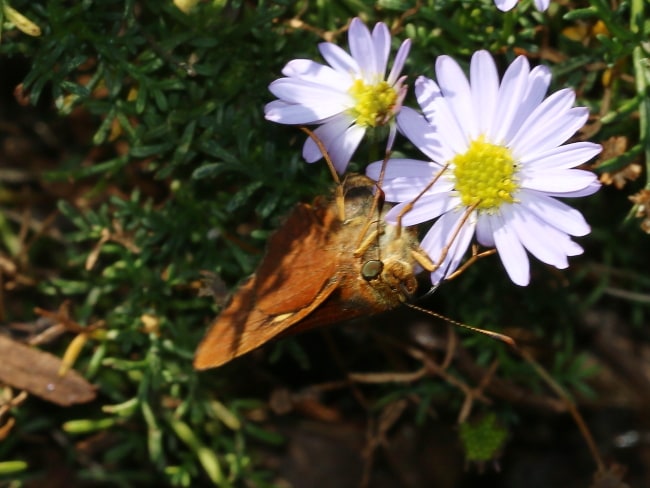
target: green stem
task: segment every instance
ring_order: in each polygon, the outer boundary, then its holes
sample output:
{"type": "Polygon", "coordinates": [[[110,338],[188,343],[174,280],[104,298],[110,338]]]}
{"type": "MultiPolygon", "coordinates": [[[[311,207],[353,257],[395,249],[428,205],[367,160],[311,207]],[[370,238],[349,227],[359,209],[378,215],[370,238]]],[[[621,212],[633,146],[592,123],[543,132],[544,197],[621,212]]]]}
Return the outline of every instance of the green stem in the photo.
{"type": "MultiPolygon", "coordinates": [[[[635,76],[636,91],[639,101],[639,130],[640,134],[639,139],[645,155],[646,167],[646,171],[650,170],[650,96],[648,93],[648,86],[650,82],[650,61],[643,49],[642,45],[637,45],[633,51],[633,61],[635,76]]],[[[631,0],[630,31],[638,35],[643,27],[644,12],[646,0],[631,0]]],[[[650,189],[650,178],[646,183],[646,189],[650,189]]]]}

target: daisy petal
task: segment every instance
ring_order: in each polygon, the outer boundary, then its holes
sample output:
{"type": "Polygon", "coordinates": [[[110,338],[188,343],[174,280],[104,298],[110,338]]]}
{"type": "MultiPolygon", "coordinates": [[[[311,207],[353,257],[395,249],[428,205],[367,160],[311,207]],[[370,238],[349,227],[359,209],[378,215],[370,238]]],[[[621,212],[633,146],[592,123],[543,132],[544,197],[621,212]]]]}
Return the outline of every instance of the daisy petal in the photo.
{"type": "Polygon", "coordinates": [[[498,90],[499,90],[499,80],[496,66],[492,57],[487,51],[482,50],[476,52],[472,57],[470,68],[470,83],[472,94],[472,104],[476,107],[480,107],[476,114],[479,134],[473,135],[478,138],[478,135],[486,133],[491,123],[495,116],[498,90]]]}
{"type": "Polygon", "coordinates": [[[545,192],[546,195],[554,197],[569,198],[589,196],[597,192],[601,188],[601,184],[596,180],[588,186],[582,189],[574,191],[562,192],[557,192],[549,191],[545,192]]]}
{"type": "Polygon", "coordinates": [[[510,147],[513,147],[512,137],[521,132],[522,125],[528,120],[536,120],[535,114],[547,91],[551,80],[551,74],[549,69],[545,66],[537,66],[531,70],[528,76],[526,93],[516,114],[513,119],[511,124],[513,129],[506,138],[510,147]]]}
{"type": "Polygon", "coordinates": [[[335,88],[320,84],[293,78],[282,78],[272,82],[269,86],[269,90],[278,98],[288,103],[292,103],[316,105],[324,105],[331,104],[339,110],[346,110],[354,105],[354,100],[350,95],[335,88]]]}
{"type": "Polygon", "coordinates": [[[416,81],[415,87],[416,97],[420,105],[423,109],[424,115],[430,122],[435,118],[438,123],[433,125],[437,133],[436,137],[440,142],[445,141],[441,148],[449,148],[442,155],[453,154],[463,153],[468,148],[468,137],[463,128],[459,126],[451,108],[443,96],[437,84],[426,77],[420,76],[416,81]]]}
{"type": "Polygon", "coordinates": [[[547,66],[539,65],[532,69],[529,75],[529,82],[528,80],[529,88],[526,97],[529,101],[528,103],[532,106],[537,106],[542,102],[549,88],[552,78],[551,71],[547,66]]]}
{"type": "Polygon", "coordinates": [[[568,265],[568,260],[561,243],[567,236],[538,218],[535,214],[527,212],[520,206],[509,205],[503,212],[507,225],[511,227],[519,240],[528,251],[539,260],[560,269],[565,269],[568,265]]]}
{"type": "MultiPolygon", "coordinates": [[[[394,158],[387,161],[384,177],[384,183],[396,178],[421,178],[429,180],[440,170],[440,166],[432,162],[410,159],[394,158]]],[[[366,175],[377,182],[384,161],[377,161],[370,164],[366,169],[366,175]]]]}
{"type": "Polygon", "coordinates": [[[359,75],[361,70],[357,62],[344,50],[340,47],[332,43],[326,42],[328,43],[320,43],[318,47],[321,54],[327,63],[336,71],[349,76],[352,74],[359,75]]]}
{"type": "Polygon", "coordinates": [[[392,151],[393,146],[396,138],[397,132],[397,124],[395,123],[391,123],[389,127],[389,133],[387,138],[385,154],[390,154],[392,151]]]}
{"type": "Polygon", "coordinates": [[[339,174],[343,174],[345,171],[355,150],[356,150],[364,136],[366,130],[365,128],[356,124],[348,128],[340,138],[334,142],[332,146],[328,146],[329,155],[335,168],[339,174]]]}
{"type": "MultiPolygon", "coordinates": [[[[387,201],[411,202],[420,196],[420,194],[431,182],[433,177],[430,175],[426,177],[414,178],[403,178],[399,177],[384,182],[381,187],[387,201]]],[[[426,190],[425,195],[431,195],[441,193],[447,194],[453,190],[453,183],[446,181],[438,181],[431,187],[426,190]]],[[[422,200],[425,197],[421,197],[418,201],[422,200]]],[[[426,221],[435,217],[431,216],[426,221]]]]}
{"type": "Polygon", "coordinates": [[[483,218],[479,217],[477,222],[476,231],[476,237],[478,242],[483,246],[489,248],[494,248],[495,246],[493,234],[491,226],[488,218],[483,218]]]}
{"type": "Polygon", "coordinates": [[[522,191],[518,197],[522,206],[528,211],[534,214],[540,219],[567,234],[575,236],[584,236],[590,232],[590,228],[581,213],[566,204],[546,195],[542,193],[531,191],[522,191]]]}
{"type": "Polygon", "coordinates": [[[385,219],[389,223],[394,224],[398,223],[398,220],[401,216],[401,225],[408,226],[414,225],[434,219],[447,212],[457,207],[459,200],[450,197],[446,191],[442,193],[428,194],[423,196],[413,203],[411,208],[405,211],[406,207],[411,205],[410,201],[402,203],[394,207],[386,214],[385,219]]]}
{"type": "MultiPolygon", "coordinates": [[[[353,118],[346,115],[337,115],[326,122],[315,130],[314,133],[329,152],[336,142],[353,123],[353,118]]],[[[311,137],[308,136],[303,147],[303,158],[310,163],[317,161],[323,157],[321,150],[311,137]]]]}
{"type": "Polygon", "coordinates": [[[517,4],[518,0],[494,0],[494,2],[497,8],[502,11],[508,11],[512,9],[517,4]]]}
{"type": "MultiPolygon", "coordinates": [[[[366,169],[366,175],[372,179],[380,183],[386,201],[393,202],[409,202],[416,198],[434,179],[441,169],[436,163],[407,159],[390,159],[386,165],[383,181],[379,182],[383,161],[378,161],[370,164],[366,169]]],[[[438,193],[451,191],[454,183],[444,178],[439,178],[427,193],[438,193]]]]}
{"type": "Polygon", "coordinates": [[[556,147],[544,153],[539,153],[531,157],[524,157],[520,160],[520,164],[525,167],[533,167],[537,170],[542,170],[569,169],[580,165],[588,161],[598,155],[603,150],[601,145],[588,142],[577,142],[556,147]]]}
{"type": "Polygon", "coordinates": [[[521,174],[520,184],[522,188],[546,192],[556,192],[560,193],[578,191],[591,185],[597,178],[595,174],[587,171],[571,169],[565,170],[539,171],[527,171],[521,174]]]}
{"type": "Polygon", "coordinates": [[[291,61],[283,68],[282,72],[286,77],[291,77],[326,86],[351,86],[353,80],[348,74],[337,71],[332,68],[310,60],[304,59],[296,59],[291,61]]]}
{"type": "Polygon", "coordinates": [[[430,123],[438,116],[437,112],[436,103],[442,96],[441,90],[434,81],[424,76],[420,76],[416,79],[415,86],[415,91],[416,97],[424,115],[430,123]]]}
{"type": "Polygon", "coordinates": [[[495,245],[502,263],[511,280],[516,284],[520,286],[527,286],[530,280],[530,273],[528,257],[522,244],[515,232],[506,224],[500,215],[492,215],[489,222],[491,226],[495,245]]]}
{"type": "Polygon", "coordinates": [[[333,115],[337,112],[335,107],[328,107],[321,105],[314,107],[310,107],[302,105],[293,104],[289,104],[280,100],[274,100],[266,105],[264,110],[266,119],[275,122],[286,124],[304,124],[317,123],[333,115]]]}
{"type": "Polygon", "coordinates": [[[408,107],[404,107],[397,116],[397,122],[399,130],[417,147],[427,156],[434,161],[445,161],[447,156],[452,154],[447,151],[446,153],[442,151],[443,147],[433,127],[419,114],[414,110],[408,107]]]}
{"type": "Polygon", "coordinates": [[[550,2],[550,0],[534,0],[534,3],[536,7],[539,11],[544,11],[548,9],[550,2]]]}
{"type": "Polygon", "coordinates": [[[350,52],[353,58],[359,63],[361,75],[365,83],[375,83],[374,76],[378,71],[377,61],[375,54],[375,47],[370,32],[360,19],[356,18],[352,20],[349,28],[348,37],[350,52]]]}
{"type": "Polygon", "coordinates": [[[449,105],[450,112],[454,117],[459,127],[463,128],[467,133],[473,137],[479,137],[478,128],[472,105],[472,97],[469,83],[464,73],[458,64],[453,58],[444,55],[438,57],[436,63],[436,73],[440,89],[444,98],[449,105]]]}
{"type": "Polygon", "coordinates": [[[575,256],[583,254],[584,250],[580,245],[570,239],[566,244],[566,248],[565,253],[566,251],[567,256],[575,256]]]}
{"type": "Polygon", "coordinates": [[[555,124],[554,122],[555,130],[544,137],[540,137],[536,145],[530,148],[530,153],[537,152],[541,152],[561,144],[565,142],[577,132],[581,128],[585,125],[589,115],[589,110],[585,107],[574,107],[555,124]]]}
{"type": "Polygon", "coordinates": [[[462,261],[473,236],[475,227],[475,219],[471,218],[462,223],[466,215],[462,212],[448,212],[440,217],[422,240],[421,247],[439,267],[431,273],[431,280],[433,284],[437,284],[456,270],[462,261]],[[449,240],[454,234],[456,239],[449,240]],[[447,247],[446,255],[444,255],[447,247]]]}
{"type": "MultiPolygon", "coordinates": [[[[488,134],[489,140],[495,143],[500,144],[508,141],[518,128],[512,125],[513,120],[519,115],[522,110],[522,101],[528,89],[529,64],[525,57],[519,56],[509,66],[504,75],[499,89],[496,115],[492,122],[488,134]]],[[[532,107],[528,107],[532,112],[532,107]]]]}
{"type": "Polygon", "coordinates": [[[386,81],[391,85],[395,84],[399,78],[410,50],[411,44],[411,40],[407,38],[401,45],[397,53],[394,61],[393,66],[388,77],[386,81]]]}
{"type": "MultiPolygon", "coordinates": [[[[553,94],[536,107],[529,115],[526,120],[519,125],[518,131],[510,141],[509,146],[516,152],[523,154],[529,150],[530,146],[551,135],[556,131],[556,124],[568,114],[575,100],[575,94],[570,89],[564,89],[553,94]]],[[[572,132],[567,138],[571,136],[572,132]]]]}
{"type": "Polygon", "coordinates": [[[374,49],[376,65],[374,71],[377,75],[381,75],[381,80],[384,77],[390,52],[390,46],[391,38],[389,30],[385,23],[377,23],[374,28],[372,34],[372,40],[374,45],[374,49]]]}

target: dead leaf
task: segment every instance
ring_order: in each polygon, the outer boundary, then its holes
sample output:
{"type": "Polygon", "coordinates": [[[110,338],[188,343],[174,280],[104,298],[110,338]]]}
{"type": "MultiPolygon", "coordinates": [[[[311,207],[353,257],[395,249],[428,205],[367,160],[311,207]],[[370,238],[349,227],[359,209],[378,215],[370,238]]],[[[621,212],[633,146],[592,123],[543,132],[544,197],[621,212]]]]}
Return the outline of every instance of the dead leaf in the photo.
{"type": "Polygon", "coordinates": [[[4,383],[18,389],[24,390],[47,401],[63,406],[67,406],[92,401],[96,396],[95,387],[74,370],[70,370],[63,376],[59,376],[58,372],[63,363],[59,357],[38,349],[30,347],[22,343],[0,335],[0,382],[4,383]]]}

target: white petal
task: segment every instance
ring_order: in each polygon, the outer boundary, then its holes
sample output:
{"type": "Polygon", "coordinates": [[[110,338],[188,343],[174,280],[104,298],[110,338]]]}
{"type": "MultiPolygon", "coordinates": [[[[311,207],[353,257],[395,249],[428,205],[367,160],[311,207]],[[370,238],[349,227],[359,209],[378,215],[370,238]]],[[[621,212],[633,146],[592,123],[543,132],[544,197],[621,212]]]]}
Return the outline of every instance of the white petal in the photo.
{"type": "MultiPolygon", "coordinates": [[[[470,83],[472,94],[472,103],[477,108],[476,113],[479,135],[487,133],[489,127],[495,117],[497,98],[499,87],[499,78],[496,66],[492,57],[487,51],[483,50],[476,52],[472,57],[470,67],[470,83]]],[[[477,137],[473,133],[472,136],[477,137]]]]}
{"type": "MultiPolygon", "coordinates": [[[[342,114],[334,117],[326,122],[321,126],[314,130],[314,134],[318,137],[329,153],[330,149],[343,134],[354,122],[353,118],[346,114],[342,114]]],[[[321,150],[311,137],[308,137],[303,147],[303,158],[309,163],[317,161],[323,157],[321,150]]]]}
{"type": "Polygon", "coordinates": [[[462,127],[459,127],[453,114],[449,106],[435,82],[421,75],[416,81],[415,87],[416,97],[423,111],[424,115],[437,133],[436,137],[441,144],[442,153],[445,159],[438,162],[443,162],[457,154],[466,152],[468,145],[468,138],[462,127]]]}
{"type": "Polygon", "coordinates": [[[385,23],[380,22],[375,25],[372,34],[372,38],[374,46],[376,64],[375,73],[383,78],[386,72],[387,64],[390,51],[391,35],[385,23]]]}
{"type": "Polygon", "coordinates": [[[584,251],[584,250],[580,245],[575,242],[571,240],[569,240],[566,245],[566,249],[565,251],[568,257],[569,256],[574,256],[581,255],[584,251]]]}
{"type": "MultiPolygon", "coordinates": [[[[387,162],[384,177],[384,183],[396,178],[400,177],[413,178],[423,178],[429,180],[440,170],[440,166],[432,162],[402,158],[392,158],[387,162]]],[[[368,165],[366,169],[366,175],[377,182],[379,177],[383,161],[377,161],[368,165]]]]}
{"type": "MultiPolygon", "coordinates": [[[[381,187],[387,202],[407,202],[412,200],[424,190],[433,180],[441,169],[436,163],[409,159],[390,159],[386,165],[383,181],[379,181],[383,161],[378,161],[370,164],[366,169],[366,175],[377,182],[381,187]]],[[[439,178],[427,193],[449,192],[453,189],[453,183],[447,179],[439,178]]]]}
{"type": "Polygon", "coordinates": [[[305,105],[324,106],[330,105],[335,107],[329,110],[341,111],[354,106],[354,99],[347,93],[337,88],[292,78],[281,78],[272,82],[269,86],[269,90],[280,99],[289,103],[296,103],[305,105]]]}
{"type": "Polygon", "coordinates": [[[531,156],[539,152],[545,151],[563,143],[575,134],[579,129],[583,127],[587,120],[589,115],[589,110],[585,107],[574,107],[558,120],[553,122],[548,128],[548,134],[544,137],[538,140],[526,151],[531,156]],[[553,126],[555,130],[551,130],[553,126]]]}
{"type": "Polygon", "coordinates": [[[601,145],[589,142],[577,142],[556,147],[550,150],[532,157],[524,156],[519,162],[524,168],[532,168],[538,170],[568,169],[582,164],[593,158],[603,150],[601,145]]]}
{"type": "Polygon", "coordinates": [[[523,155],[530,151],[532,147],[537,145],[540,141],[550,136],[555,132],[557,123],[567,116],[575,100],[575,95],[573,91],[569,89],[564,89],[554,93],[535,108],[529,115],[525,121],[521,121],[517,132],[509,143],[509,145],[516,154],[523,155]]]}
{"type": "Polygon", "coordinates": [[[337,107],[328,107],[320,105],[316,107],[310,107],[298,104],[289,104],[280,100],[274,100],[266,105],[264,110],[266,119],[278,123],[295,125],[296,124],[306,124],[319,123],[337,113],[329,113],[337,107]]]}
{"type": "Polygon", "coordinates": [[[430,274],[433,285],[438,283],[455,271],[460,264],[474,234],[475,220],[472,216],[463,222],[466,213],[462,211],[452,211],[441,216],[427,233],[420,245],[427,253],[434,263],[440,266],[430,274]]]}
{"type": "Polygon", "coordinates": [[[420,76],[416,79],[415,86],[415,91],[416,97],[424,115],[430,123],[437,116],[436,111],[436,103],[442,96],[440,89],[434,81],[424,76],[420,76]]]}
{"type": "Polygon", "coordinates": [[[552,265],[559,269],[564,269],[569,266],[567,256],[563,249],[562,241],[567,240],[567,236],[538,218],[535,214],[528,212],[521,205],[508,205],[501,208],[503,214],[508,226],[512,228],[521,243],[531,254],[544,263],[552,265]]]}
{"type": "Polygon", "coordinates": [[[488,136],[490,141],[496,144],[502,144],[509,141],[517,127],[513,127],[512,122],[522,109],[522,102],[528,89],[529,65],[527,59],[522,56],[518,56],[508,67],[504,75],[499,89],[497,105],[497,112],[489,130],[488,136]]]}
{"type": "Polygon", "coordinates": [[[551,80],[551,71],[545,66],[537,66],[531,70],[528,76],[526,92],[522,100],[519,108],[511,123],[512,129],[506,137],[509,146],[513,147],[512,139],[520,132],[523,124],[530,119],[535,120],[535,111],[538,110],[540,103],[542,102],[547,91],[551,80]]]}
{"type": "Polygon", "coordinates": [[[564,192],[554,192],[550,191],[545,193],[546,195],[556,197],[571,198],[578,197],[582,197],[591,195],[595,193],[601,188],[601,184],[596,180],[588,186],[582,189],[574,191],[564,192]]]}
{"type": "Polygon", "coordinates": [[[404,65],[409,53],[411,45],[411,39],[406,39],[408,40],[403,41],[397,53],[394,61],[393,66],[387,79],[387,81],[390,85],[394,85],[399,78],[404,65]]]}
{"type": "Polygon", "coordinates": [[[528,90],[526,97],[530,104],[534,106],[538,105],[543,101],[551,82],[552,78],[551,70],[547,66],[539,65],[532,69],[529,75],[528,90]]]}
{"type": "Polygon", "coordinates": [[[489,221],[489,217],[485,215],[479,215],[476,227],[476,237],[478,242],[483,246],[490,248],[494,248],[495,246],[492,228],[489,221]]]}
{"type": "Polygon", "coordinates": [[[548,9],[550,2],[550,0],[534,0],[535,5],[538,10],[540,11],[544,11],[548,9]]]}
{"type": "Polygon", "coordinates": [[[361,71],[357,62],[342,48],[335,44],[327,42],[328,43],[320,43],[318,47],[323,57],[332,68],[341,73],[353,77],[359,76],[361,71]]]}
{"type": "Polygon", "coordinates": [[[366,128],[355,124],[349,127],[342,136],[342,137],[335,141],[333,145],[328,147],[331,159],[338,173],[343,174],[347,167],[353,154],[358,147],[365,134],[366,128]]]}
{"type": "Polygon", "coordinates": [[[469,83],[463,71],[455,60],[448,56],[443,55],[438,57],[436,61],[436,73],[438,84],[445,99],[449,106],[451,114],[455,119],[459,127],[467,134],[474,138],[479,137],[477,122],[472,103],[472,96],[469,83]]]}
{"type": "Polygon", "coordinates": [[[526,189],[546,192],[563,193],[577,191],[590,186],[593,182],[597,181],[596,175],[592,172],[574,169],[566,169],[566,170],[522,171],[520,174],[520,186],[526,189]]]}
{"type": "Polygon", "coordinates": [[[453,183],[445,180],[439,180],[432,184],[434,176],[430,176],[417,178],[402,177],[394,178],[380,185],[386,196],[386,200],[392,202],[410,202],[415,199],[426,189],[425,195],[431,194],[442,193],[447,194],[453,190],[453,183]]]}
{"type": "Polygon", "coordinates": [[[513,229],[509,228],[503,218],[498,215],[494,215],[489,219],[492,228],[495,245],[503,265],[511,280],[516,284],[522,286],[529,285],[530,277],[529,261],[525,249],[513,229]]]}
{"type": "Polygon", "coordinates": [[[568,234],[559,229],[544,216],[541,217],[535,213],[529,211],[530,209],[520,205],[511,206],[518,217],[512,221],[517,228],[517,232],[524,246],[536,257],[541,261],[554,266],[559,269],[564,269],[568,267],[568,257],[580,254],[584,251],[579,245],[571,240],[568,234]],[[516,222],[524,225],[519,226],[516,222]]]}
{"type": "Polygon", "coordinates": [[[361,75],[365,83],[372,84],[376,83],[376,77],[378,72],[378,68],[375,53],[375,49],[370,32],[363,22],[358,18],[354,18],[349,26],[348,39],[351,55],[359,65],[361,70],[361,75]]]}
{"type": "Polygon", "coordinates": [[[521,191],[518,196],[520,205],[536,215],[542,220],[548,223],[564,233],[575,236],[584,236],[590,232],[589,226],[580,212],[566,204],[544,194],[532,191],[521,191]]]}
{"type": "Polygon", "coordinates": [[[403,107],[397,117],[398,128],[417,148],[434,161],[441,162],[454,155],[448,150],[444,152],[442,143],[439,139],[434,127],[427,122],[424,117],[409,107],[403,107]]]}
{"type": "Polygon", "coordinates": [[[297,78],[317,84],[333,87],[339,87],[339,91],[345,91],[351,86],[353,81],[351,77],[347,74],[337,71],[332,68],[313,61],[305,59],[294,59],[287,64],[282,71],[285,76],[290,77],[297,78]]]}
{"type": "MultiPolygon", "coordinates": [[[[405,212],[405,207],[411,203],[411,200],[406,201],[392,208],[386,215],[385,219],[387,222],[395,224],[400,216],[402,225],[409,226],[432,220],[438,217],[442,214],[458,207],[460,200],[450,196],[449,192],[430,194],[425,195],[413,203],[412,208],[405,212]]],[[[412,198],[418,195],[416,194],[412,198]]]]}
{"type": "Polygon", "coordinates": [[[510,10],[517,4],[518,0],[495,0],[494,2],[497,8],[502,11],[508,11],[510,10]]]}
{"type": "Polygon", "coordinates": [[[389,123],[389,132],[387,137],[385,154],[389,155],[392,153],[392,149],[396,138],[397,132],[397,125],[394,120],[389,123]]]}

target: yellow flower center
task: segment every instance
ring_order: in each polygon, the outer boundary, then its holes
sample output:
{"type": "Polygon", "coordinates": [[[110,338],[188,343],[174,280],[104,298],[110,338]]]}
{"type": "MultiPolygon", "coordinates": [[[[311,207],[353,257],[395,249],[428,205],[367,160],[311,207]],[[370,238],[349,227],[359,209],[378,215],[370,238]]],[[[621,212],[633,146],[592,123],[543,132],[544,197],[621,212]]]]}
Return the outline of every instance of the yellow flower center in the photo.
{"type": "Polygon", "coordinates": [[[350,111],[357,124],[367,127],[374,127],[383,125],[391,118],[393,109],[397,100],[397,93],[393,87],[384,80],[374,85],[367,85],[360,79],[356,79],[348,92],[356,99],[356,104],[350,111]]]}
{"type": "Polygon", "coordinates": [[[496,145],[486,142],[481,138],[472,141],[467,151],[463,154],[457,155],[452,161],[455,180],[455,189],[459,192],[463,205],[468,206],[476,205],[477,209],[490,211],[498,208],[501,204],[514,202],[514,194],[519,188],[515,173],[517,165],[509,149],[503,146],[496,145]]]}

